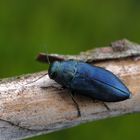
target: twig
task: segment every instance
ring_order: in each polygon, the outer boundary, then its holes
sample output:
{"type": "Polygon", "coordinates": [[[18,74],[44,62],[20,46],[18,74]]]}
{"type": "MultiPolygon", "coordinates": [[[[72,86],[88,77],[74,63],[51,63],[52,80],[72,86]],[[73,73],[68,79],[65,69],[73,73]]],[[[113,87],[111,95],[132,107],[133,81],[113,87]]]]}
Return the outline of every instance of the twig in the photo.
{"type": "MultiPolygon", "coordinates": [[[[69,59],[74,58],[79,60],[83,60],[92,64],[104,67],[120,77],[128,87],[132,93],[132,98],[125,101],[112,103],[106,103],[109,108],[109,110],[106,109],[102,102],[98,101],[94,102],[89,98],[77,95],[75,97],[79,105],[81,113],[81,117],[77,117],[77,111],[73,102],[71,98],[68,94],[68,90],[63,88],[58,84],[49,78],[48,75],[45,76],[40,79],[37,79],[42,75],[47,72],[42,72],[28,75],[24,75],[19,77],[4,79],[0,81],[0,139],[3,140],[20,139],[33,136],[51,132],[70,127],[89,121],[97,120],[109,117],[117,116],[126,114],[131,113],[140,112],[140,63],[139,59],[140,51],[140,46],[136,44],[126,40],[121,40],[112,45],[112,47],[107,47],[95,50],[91,50],[76,56],[66,56],[58,55],[56,56],[65,59],[69,59]],[[118,48],[121,46],[123,48],[118,48]]],[[[50,55],[52,57],[57,55],[50,55]]]]}

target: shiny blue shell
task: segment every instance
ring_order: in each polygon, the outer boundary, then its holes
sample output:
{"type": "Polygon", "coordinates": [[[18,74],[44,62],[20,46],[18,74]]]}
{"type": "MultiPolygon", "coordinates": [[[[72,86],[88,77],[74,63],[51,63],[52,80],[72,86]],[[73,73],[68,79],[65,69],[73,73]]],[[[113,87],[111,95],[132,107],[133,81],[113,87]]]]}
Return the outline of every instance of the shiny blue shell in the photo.
{"type": "Polygon", "coordinates": [[[111,72],[103,68],[95,66],[82,62],[71,60],[67,61],[65,61],[59,62],[57,61],[52,64],[49,69],[49,75],[51,79],[53,79],[60,84],[65,87],[79,94],[86,95],[84,96],[89,96],[95,99],[103,101],[112,102],[120,101],[125,100],[129,98],[131,94],[127,87],[124,84],[120,79],[111,72]]]}

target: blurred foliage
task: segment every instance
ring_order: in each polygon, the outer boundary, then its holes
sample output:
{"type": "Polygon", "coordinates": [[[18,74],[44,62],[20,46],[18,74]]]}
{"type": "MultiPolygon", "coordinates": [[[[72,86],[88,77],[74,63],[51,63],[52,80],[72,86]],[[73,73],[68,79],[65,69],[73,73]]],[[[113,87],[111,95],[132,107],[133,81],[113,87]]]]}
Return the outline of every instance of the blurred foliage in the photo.
{"type": "MultiPolygon", "coordinates": [[[[47,66],[36,62],[34,58],[41,51],[52,53],[71,54],[75,54],[94,47],[98,47],[106,45],[115,40],[126,38],[136,42],[140,43],[140,0],[108,0],[104,1],[94,0],[58,0],[18,0],[1,0],[0,3],[0,63],[1,66],[0,73],[0,78],[34,72],[47,69],[47,66]]],[[[82,139],[80,140],[89,139],[117,140],[122,139],[138,139],[138,135],[140,127],[139,122],[139,115],[132,115],[118,118],[114,118],[82,125],[77,127],[54,133],[44,136],[33,138],[33,140],[46,139],[50,140],[63,139],[82,139]]]]}
{"type": "Polygon", "coordinates": [[[30,138],[29,140],[68,140],[130,140],[134,139],[135,140],[139,139],[139,137],[138,133],[140,128],[139,123],[140,123],[139,120],[138,115],[135,114],[135,115],[124,116],[120,117],[102,120],[90,123],[85,124],[72,128],[67,129],[62,131],[60,131],[45,135],[36,137],[37,138],[30,138]]]}

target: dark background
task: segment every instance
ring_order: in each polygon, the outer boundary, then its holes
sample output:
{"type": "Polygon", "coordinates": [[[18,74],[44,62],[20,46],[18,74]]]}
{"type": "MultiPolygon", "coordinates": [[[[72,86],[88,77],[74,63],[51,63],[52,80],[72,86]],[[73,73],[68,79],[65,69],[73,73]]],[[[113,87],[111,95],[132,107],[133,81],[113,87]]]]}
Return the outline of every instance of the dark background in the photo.
{"type": "MultiPolygon", "coordinates": [[[[52,53],[71,54],[76,54],[82,51],[96,47],[104,46],[110,44],[110,42],[120,39],[127,38],[130,40],[140,43],[140,0],[134,0],[86,0],[85,1],[79,0],[12,0],[1,0],[0,3],[0,70],[0,78],[35,72],[47,69],[47,65],[40,64],[33,58],[41,51],[52,53]]],[[[81,140],[88,139],[112,140],[128,139],[126,140],[139,139],[140,121],[140,115],[138,114],[109,119],[86,124],[73,128],[38,137],[31,139],[34,140],[60,140],[66,139],[69,140],[75,140],[79,139],[81,140]]]]}

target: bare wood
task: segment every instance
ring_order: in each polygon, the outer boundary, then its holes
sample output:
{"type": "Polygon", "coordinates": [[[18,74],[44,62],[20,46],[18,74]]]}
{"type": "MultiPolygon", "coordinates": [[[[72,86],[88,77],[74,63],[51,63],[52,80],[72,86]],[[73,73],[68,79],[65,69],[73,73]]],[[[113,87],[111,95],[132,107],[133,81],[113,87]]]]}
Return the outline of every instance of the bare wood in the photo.
{"type": "Polygon", "coordinates": [[[139,87],[140,79],[140,61],[138,56],[140,55],[140,46],[126,40],[125,39],[125,43],[122,43],[124,40],[116,42],[116,47],[113,43],[111,47],[107,47],[100,49],[93,50],[83,53],[78,56],[63,56],[57,55],[57,57],[62,57],[65,59],[74,58],[79,60],[84,60],[93,64],[104,67],[120,77],[128,87],[132,93],[132,98],[125,101],[114,103],[106,103],[111,110],[107,110],[104,106],[103,103],[98,101],[94,101],[88,98],[81,96],[76,96],[76,99],[80,107],[82,117],[77,117],[77,111],[73,102],[71,98],[68,93],[69,91],[63,88],[51,79],[47,75],[38,80],[37,79],[46,72],[42,72],[28,75],[24,75],[19,77],[4,79],[0,81],[0,139],[3,140],[20,139],[37,135],[51,132],[70,127],[89,121],[97,120],[109,117],[117,116],[126,114],[131,113],[140,112],[140,85],[139,87]],[[122,47],[121,50],[118,46],[122,47]],[[115,46],[115,49],[111,48],[115,46]]]}

